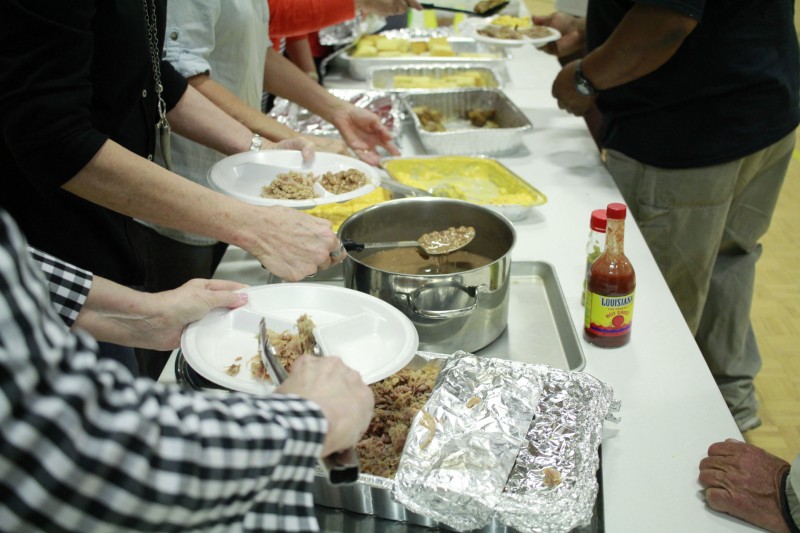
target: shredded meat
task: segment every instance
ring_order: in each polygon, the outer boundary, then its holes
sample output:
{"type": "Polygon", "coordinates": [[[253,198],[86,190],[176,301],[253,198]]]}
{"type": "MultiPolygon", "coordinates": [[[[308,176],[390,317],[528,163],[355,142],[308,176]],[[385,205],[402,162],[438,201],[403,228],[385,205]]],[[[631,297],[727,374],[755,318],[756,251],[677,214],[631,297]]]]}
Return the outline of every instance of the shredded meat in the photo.
{"type": "Polygon", "coordinates": [[[315,179],[312,173],[304,174],[299,172],[291,171],[286,173],[278,174],[275,178],[269,185],[262,187],[261,197],[279,199],[294,199],[294,200],[314,198],[316,196],[313,190],[313,186],[315,179]]]}
{"type": "Polygon", "coordinates": [[[343,194],[357,189],[366,185],[367,181],[366,175],[360,171],[355,169],[347,169],[336,173],[330,172],[325,173],[320,180],[320,184],[328,191],[334,194],[343,194]]]}
{"type": "Polygon", "coordinates": [[[438,363],[432,362],[421,368],[416,369],[406,368],[383,380],[371,385],[375,399],[375,413],[367,430],[357,446],[357,450],[362,472],[386,478],[394,478],[407,437],[408,430],[414,417],[422,409],[429,398],[440,369],[438,363]]]}

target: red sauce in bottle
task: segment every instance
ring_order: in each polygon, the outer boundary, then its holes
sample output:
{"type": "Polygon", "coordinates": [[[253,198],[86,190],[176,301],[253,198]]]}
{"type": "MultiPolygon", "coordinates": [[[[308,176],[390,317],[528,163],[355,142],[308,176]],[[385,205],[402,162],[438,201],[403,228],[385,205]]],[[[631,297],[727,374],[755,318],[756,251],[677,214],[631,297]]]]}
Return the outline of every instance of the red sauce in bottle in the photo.
{"type": "Polygon", "coordinates": [[[607,212],[606,248],[592,265],[588,278],[585,304],[586,310],[584,328],[584,337],[588,342],[601,347],[619,347],[630,342],[634,295],[636,282],[634,269],[624,253],[624,222],[626,214],[626,205],[617,203],[608,204],[607,212]]]}

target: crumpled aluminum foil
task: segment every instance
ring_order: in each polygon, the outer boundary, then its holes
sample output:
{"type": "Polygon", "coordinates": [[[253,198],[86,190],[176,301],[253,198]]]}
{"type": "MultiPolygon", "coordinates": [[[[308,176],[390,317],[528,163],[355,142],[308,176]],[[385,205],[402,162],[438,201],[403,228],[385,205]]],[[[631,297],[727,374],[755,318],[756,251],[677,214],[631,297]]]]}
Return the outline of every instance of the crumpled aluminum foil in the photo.
{"type": "Polygon", "coordinates": [[[430,517],[458,530],[476,529],[487,525],[506,485],[506,479],[523,444],[542,389],[541,376],[523,363],[477,356],[464,352],[457,352],[446,364],[439,375],[434,391],[425,407],[414,419],[395,479],[393,497],[411,511],[430,517]]]}
{"type": "MultiPolygon", "coordinates": [[[[330,93],[357,106],[371,111],[378,115],[382,123],[392,134],[395,139],[400,137],[402,125],[402,108],[396,96],[389,92],[342,89],[331,89],[330,93]]],[[[275,99],[274,106],[269,114],[279,122],[300,133],[330,137],[340,137],[339,132],[334,125],[293,102],[279,97],[275,99]]]]}
{"type": "MultiPolygon", "coordinates": [[[[442,375],[426,408],[437,420],[437,432],[425,451],[420,446],[430,433],[421,423],[421,414],[414,420],[393,487],[393,497],[412,511],[427,516],[460,530],[483,527],[493,520],[522,532],[565,532],[590,523],[598,489],[596,474],[599,464],[598,447],[601,441],[603,421],[619,422],[614,414],[620,406],[609,386],[586,373],[561,370],[544,365],[515,363],[515,380],[504,379],[507,361],[457,352],[447,365],[457,370],[442,375]],[[514,453],[515,460],[510,463],[504,458],[489,462],[484,456],[506,451],[511,442],[503,433],[487,433],[482,454],[458,454],[459,449],[471,449],[472,427],[481,423],[509,425],[508,434],[521,427],[518,418],[526,416],[525,437],[514,453]],[[507,388],[527,395],[528,406],[496,405],[491,412],[465,410],[463,396],[470,394],[471,386],[477,390],[507,388]],[[542,383],[541,394],[530,394],[529,387],[534,380],[542,383]],[[493,413],[515,412],[514,418],[493,418],[493,413]],[[436,394],[453,387],[462,394],[436,394]],[[441,438],[448,447],[441,451],[435,443],[441,438]],[[449,416],[440,420],[440,413],[449,416]],[[451,469],[454,463],[460,470],[451,469]]],[[[496,401],[517,400],[519,395],[494,390],[496,401]]]]}
{"type": "Polygon", "coordinates": [[[355,41],[360,35],[374,33],[386,25],[386,18],[375,15],[369,15],[365,17],[358,15],[353,19],[320,29],[318,33],[318,37],[321,45],[326,46],[340,46],[349,44],[355,41]]]}
{"type": "Polygon", "coordinates": [[[614,414],[620,407],[620,402],[613,399],[613,389],[589,374],[559,370],[542,365],[536,365],[543,378],[544,389],[527,436],[527,445],[521,449],[507,482],[505,490],[495,509],[496,515],[501,522],[523,533],[536,532],[546,533],[565,532],[590,523],[598,489],[596,474],[599,464],[598,447],[602,438],[603,421],[620,422],[614,414]]]}

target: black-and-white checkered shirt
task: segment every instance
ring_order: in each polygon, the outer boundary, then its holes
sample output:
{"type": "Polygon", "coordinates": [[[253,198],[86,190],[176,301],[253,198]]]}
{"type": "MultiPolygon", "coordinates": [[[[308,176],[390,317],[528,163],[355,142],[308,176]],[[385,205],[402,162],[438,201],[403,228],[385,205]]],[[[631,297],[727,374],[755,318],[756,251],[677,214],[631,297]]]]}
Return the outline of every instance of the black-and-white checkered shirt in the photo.
{"type": "Polygon", "coordinates": [[[71,333],[54,311],[45,280],[28,253],[22,236],[6,212],[0,210],[0,471],[0,529],[7,531],[316,531],[311,490],[314,468],[328,424],[315,404],[295,396],[277,395],[262,398],[248,395],[188,392],[145,379],[134,379],[128,371],[114,361],[96,359],[96,342],[83,332],[71,333]]]}
{"type": "Polygon", "coordinates": [[[85,302],[93,281],[93,274],[61,260],[33,247],[28,246],[28,250],[34,260],[40,267],[46,278],[50,292],[51,300],[57,312],[69,327],[73,324],[85,302]]]}

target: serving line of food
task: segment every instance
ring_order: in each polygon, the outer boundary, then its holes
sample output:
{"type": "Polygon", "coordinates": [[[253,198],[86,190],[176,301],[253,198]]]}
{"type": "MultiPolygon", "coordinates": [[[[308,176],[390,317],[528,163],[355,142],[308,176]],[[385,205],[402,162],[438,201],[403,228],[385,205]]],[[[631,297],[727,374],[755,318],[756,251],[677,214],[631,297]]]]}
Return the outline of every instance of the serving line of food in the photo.
{"type": "MultiPolygon", "coordinates": [[[[594,475],[592,458],[602,437],[602,527],[608,531],[737,531],[750,527],[706,510],[697,482],[697,465],[711,442],[740,436],[694,342],[635,224],[627,224],[625,248],[638,273],[632,342],[610,351],[588,345],[578,334],[583,328],[582,286],[587,228],[591,211],[622,199],[605,170],[583,122],[558,110],[549,89],[559,67],[554,59],[528,46],[504,50],[504,60],[491,68],[502,95],[529,125],[513,135],[514,149],[493,153],[494,159],[457,157],[444,162],[426,157],[433,150],[470,146],[462,140],[428,144],[409,94],[402,100],[413,122],[397,129],[404,157],[393,161],[401,166],[415,155],[405,186],[435,188],[421,178],[435,176],[439,187],[453,186],[443,173],[471,168],[471,164],[493,164],[524,184],[517,192],[535,200],[500,200],[492,211],[455,199],[452,191],[440,191],[431,198],[401,200],[341,217],[340,237],[362,243],[415,239],[424,233],[468,224],[476,231],[466,251],[475,254],[445,264],[467,263],[457,283],[428,292],[421,283],[396,302],[372,290],[403,287],[417,278],[385,271],[381,263],[348,260],[343,271],[319,278],[316,283],[262,285],[272,280],[255,265],[250,303],[259,313],[245,309],[232,315],[212,314],[186,332],[182,350],[197,355],[189,363],[176,352],[160,380],[173,383],[177,376],[202,384],[203,374],[218,386],[260,394],[266,390],[251,368],[259,369],[255,338],[259,321],[267,315],[272,345],[286,348],[287,360],[309,343],[309,333],[325,353],[345,352],[367,381],[386,387],[375,391],[381,411],[409,390],[433,393],[433,376],[439,374],[441,383],[471,384],[468,396],[455,402],[431,393],[426,413],[414,425],[409,418],[392,422],[408,429],[406,468],[400,468],[394,493],[377,483],[327,490],[323,484],[315,496],[321,503],[380,517],[426,525],[454,518],[427,496],[437,481],[421,474],[433,471],[424,453],[441,451],[448,435],[445,412],[478,417],[494,390],[532,390],[520,419],[510,416],[495,421],[504,428],[497,433],[490,471],[503,473],[502,484],[535,471],[539,485],[528,491],[536,500],[500,498],[483,507],[477,494],[457,493],[475,513],[457,517],[459,529],[482,526],[481,518],[491,518],[491,531],[566,521],[578,511],[558,507],[552,496],[571,488],[561,481],[561,470],[533,462],[547,455],[542,447],[527,468],[507,438],[511,433],[544,431],[555,442],[553,428],[577,412],[588,413],[589,428],[563,445],[588,457],[575,462],[585,473],[574,478],[577,488],[588,487],[594,475]],[[555,390],[585,391],[571,396],[547,428],[527,426],[525,408],[542,409],[555,390]],[[462,314],[442,324],[435,304],[444,294],[463,299],[462,314]],[[613,402],[621,402],[618,424],[601,424],[613,402]],[[498,385],[486,391],[470,379],[488,372],[498,385]],[[316,327],[298,326],[298,309],[307,309],[316,327]],[[525,385],[507,385],[509,375],[525,377],[525,385]],[[525,512],[537,506],[552,513],[549,517],[525,512]],[[468,288],[492,287],[479,297],[468,288]],[[488,256],[493,267],[471,262],[488,256]],[[545,360],[544,353],[558,352],[554,360],[545,360]],[[387,220],[405,227],[400,234],[387,220]],[[421,319],[408,320],[422,309],[421,319]]],[[[375,89],[346,73],[328,75],[329,87],[362,95],[375,89]]],[[[366,180],[357,182],[358,196],[374,204],[392,196],[363,169],[366,180]]],[[[305,208],[336,208],[349,191],[322,189],[305,208]]],[[[260,173],[247,194],[272,202],[260,173]]],[[[338,515],[325,529],[350,531],[338,515]]],[[[465,469],[461,487],[475,484],[474,470],[465,469]]],[[[312,189],[322,185],[321,176],[306,176],[312,189]]],[[[245,176],[256,167],[249,162],[234,175],[245,176]]],[[[471,138],[476,146],[494,127],[471,138]]],[[[442,268],[440,258],[429,264],[413,268],[442,268]]],[[[327,182],[347,182],[350,178],[329,176],[327,182]]],[[[384,260],[401,262],[420,254],[416,254],[384,260]]],[[[405,174],[395,170],[391,177],[403,182],[405,174]]],[[[587,511],[599,515],[591,500],[587,511]]],[[[386,95],[368,99],[372,105],[386,95]]],[[[494,400],[507,407],[508,398],[494,400]]]]}

